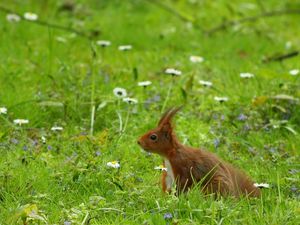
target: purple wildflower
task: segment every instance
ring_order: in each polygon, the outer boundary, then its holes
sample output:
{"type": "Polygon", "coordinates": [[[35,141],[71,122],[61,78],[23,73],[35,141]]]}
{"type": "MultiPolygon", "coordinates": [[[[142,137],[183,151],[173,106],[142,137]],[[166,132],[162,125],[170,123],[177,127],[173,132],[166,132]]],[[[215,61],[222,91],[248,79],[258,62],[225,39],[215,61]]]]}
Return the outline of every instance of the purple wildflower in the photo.
{"type": "Polygon", "coordinates": [[[96,151],[95,154],[97,156],[101,156],[102,153],[100,151],[96,151]]]}
{"type": "Polygon", "coordinates": [[[38,140],[35,139],[31,141],[31,143],[33,147],[38,145],[38,140]]]}
{"type": "Polygon", "coordinates": [[[242,113],[237,117],[238,122],[239,121],[243,121],[247,120],[247,116],[242,113]]]}
{"type": "Polygon", "coordinates": [[[298,191],[298,188],[295,186],[293,186],[290,188],[291,192],[295,192],[294,193],[298,191]]]}
{"type": "Polygon", "coordinates": [[[28,148],[25,144],[22,149],[25,151],[29,150],[28,149],[28,148]]]}
{"type": "Polygon", "coordinates": [[[214,120],[218,120],[218,116],[219,118],[218,114],[214,113],[213,112],[212,117],[214,120]]]}
{"type": "Polygon", "coordinates": [[[214,147],[217,148],[220,146],[220,139],[217,138],[213,140],[214,147]]]}
{"type": "Polygon", "coordinates": [[[269,150],[269,151],[271,154],[275,154],[277,151],[277,149],[273,147],[272,146],[269,150]]]}
{"type": "Polygon", "coordinates": [[[54,148],[50,145],[48,145],[47,148],[49,151],[53,149],[54,148]]]}
{"type": "Polygon", "coordinates": [[[164,214],[164,219],[167,220],[172,219],[173,218],[172,213],[168,212],[164,214]]]}
{"type": "Polygon", "coordinates": [[[20,143],[19,142],[17,139],[13,138],[9,141],[11,141],[11,143],[16,144],[20,143]]]}
{"type": "Polygon", "coordinates": [[[256,154],[257,153],[254,147],[249,147],[248,150],[248,152],[252,154],[256,154]]]}
{"type": "Polygon", "coordinates": [[[248,125],[250,124],[245,124],[243,127],[244,132],[245,131],[248,131],[252,128],[248,125]]]}

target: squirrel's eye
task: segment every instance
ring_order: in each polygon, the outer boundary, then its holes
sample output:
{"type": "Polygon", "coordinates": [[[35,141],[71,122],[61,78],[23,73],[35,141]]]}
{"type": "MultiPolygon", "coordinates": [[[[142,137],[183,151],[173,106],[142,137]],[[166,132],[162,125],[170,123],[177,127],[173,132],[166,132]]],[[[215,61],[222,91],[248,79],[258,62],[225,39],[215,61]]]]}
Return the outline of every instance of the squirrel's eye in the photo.
{"type": "Polygon", "coordinates": [[[155,141],[157,139],[157,135],[156,134],[152,134],[150,137],[151,140],[155,141]]]}

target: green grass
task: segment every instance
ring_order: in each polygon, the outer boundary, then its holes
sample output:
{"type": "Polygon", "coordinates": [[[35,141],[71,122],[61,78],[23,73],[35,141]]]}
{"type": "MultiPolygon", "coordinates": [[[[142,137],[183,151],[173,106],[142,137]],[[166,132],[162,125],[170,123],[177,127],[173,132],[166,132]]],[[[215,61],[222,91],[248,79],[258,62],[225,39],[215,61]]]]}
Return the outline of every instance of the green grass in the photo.
{"type": "MultiPolygon", "coordinates": [[[[63,224],[68,221],[74,224],[297,224],[300,219],[299,189],[300,75],[291,76],[288,71],[300,68],[299,56],[279,62],[264,63],[261,59],[277,54],[283,54],[300,49],[299,15],[289,15],[263,19],[222,30],[209,37],[167,11],[147,1],[108,1],[76,1],[74,11],[60,11],[61,1],[12,1],[4,6],[21,14],[27,11],[37,12],[40,20],[75,28],[82,31],[100,30],[101,35],[90,40],[68,32],[22,20],[18,23],[6,22],[6,13],[0,12],[0,107],[7,107],[7,114],[0,114],[0,224],[23,224],[23,220],[31,224],[63,224]],[[263,190],[261,199],[228,199],[215,200],[204,196],[196,189],[185,195],[178,197],[162,194],[160,186],[160,172],[152,169],[162,163],[158,155],[148,155],[136,145],[137,138],[155,125],[159,119],[164,104],[168,107],[184,104],[184,108],[176,117],[176,132],[181,141],[189,145],[208,149],[245,171],[257,182],[269,183],[272,188],[263,190]],[[139,104],[129,105],[116,98],[112,92],[115,87],[125,88],[129,96],[138,99],[139,104]],[[174,67],[182,71],[182,76],[172,78],[162,72],[169,67],[174,67]],[[96,107],[93,135],[90,134],[91,105],[96,107]],[[203,56],[206,60],[198,65],[189,61],[189,55],[203,56]],[[112,45],[104,49],[95,44],[95,40],[110,40],[112,45]],[[29,124],[21,126],[14,125],[12,121],[17,118],[29,119],[29,124]],[[115,160],[120,161],[121,169],[108,168],[106,163],[115,160]],[[137,81],[152,80],[152,85],[146,88],[138,87],[137,81]],[[127,52],[119,52],[117,46],[131,44],[133,49],[127,52]],[[240,79],[240,72],[250,72],[256,76],[251,79],[240,79]],[[199,80],[213,81],[213,88],[201,87],[199,80]],[[222,104],[214,100],[214,96],[227,96],[230,100],[222,104]],[[51,126],[61,126],[65,129],[61,132],[51,132],[51,126]],[[297,100],[276,99],[276,95],[286,95],[297,100]],[[28,218],[33,209],[41,218],[28,218]],[[237,119],[242,114],[247,116],[243,122],[237,119]],[[56,37],[63,37],[67,42],[59,42],[56,37]],[[292,43],[290,49],[286,48],[286,42],[292,43]],[[167,95],[170,85],[173,85],[169,97],[167,95]],[[169,213],[173,216],[169,219],[164,218],[169,213]],[[120,120],[124,130],[120,133],[120,120]],[[42,143],[42,137],[46,137],[46,143],[42,143]]],[[[237,1],[170,1],[163,1],[178,12],[194,20],[201,27],[207,30],[221,23],[225,19],[234,19],[259,14],[261,9],[256,0],[247,5],[237,1]]],[[[281,2],[269,0],[262,3],[265,10],[300,7],[293,1],[281,2]]]]}

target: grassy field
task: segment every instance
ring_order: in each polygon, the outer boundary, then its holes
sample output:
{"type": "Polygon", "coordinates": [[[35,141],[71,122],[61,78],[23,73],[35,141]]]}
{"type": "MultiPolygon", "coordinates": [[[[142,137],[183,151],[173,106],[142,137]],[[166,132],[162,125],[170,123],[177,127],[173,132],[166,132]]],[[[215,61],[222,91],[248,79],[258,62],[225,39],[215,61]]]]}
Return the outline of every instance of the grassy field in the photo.
{"type": "Polygon", "coordinates": [[[212,1],[174,0],[162,1],[122,0],[98,1],[94,0],[62,1],[26,1],[14,0],[0,5],[20,15],[30,11],[38,15],[38,19],[31,21],[22,18],[19,22],[10,22],[4,9],[0,7],[0,107],[5,107],[0,114],[0,224],[231,224],[297,224],[300,220],[299,188],[300,178],[299,154],[300,138],[300,72],[300,61],[298,56],[279,61],[267,59],[300,50],[300,14],[292,14],[261,18],[248,22],[238,23],[207,35],[209,30],[228,20],[235,20],[275,10],[300,9],[300,4],[292,0],[279,2],[274,0],[262,1],[212,1]],[[160,171],[153,169],[163,163],[159,156],[146,154],[136,143],[138,138],[149,129],[155,127],[163,111],[171,106],[185,105],[175,119],[177,136],[185,144],[210,150],[248,173],[255,182],[271,184],[269,189],[264,189],[261,199],[235,199],[229,198],[217,200],[204,196],[196,189],[180,197],[162,194],[160,184],[160,171]],[[113,94],[116,87],[127,89],[127,97],[137,99],[138,104],[129,104],[113,94]],[[180,76],[172,76],[164,73],[167,68],[174,68],[183,72],[180,76]],[[99,46],[98,40],[108,40],[112,45],[105,47],[99,46]],[[57,28],[53,24],[77,30],[80,34],[57,28]],[[121,168],[110,168],[106,163],[118,161],[121,168]],[[132,45],[132,50],[121,51],[117,48],[122,45],[132,45]],[[151,85],[145,87],[137,86],[140,81],[152,81],[151,85]],[[29,122],[21,125],[14,123],[14,119],[25,119],[29,122]],[[202,86],[201,80],[213,82],[211,87],[202,86]],[[252,78],[241,78],[240,73],[252,73],[252,78]],[[214,97],[227,97],[229,101],[217,102],[214,97]],[[192,62],[189,56],[201,56],[198,62],[192,62]],[[63,127],[53,132],[52,127],[63,127]]]}

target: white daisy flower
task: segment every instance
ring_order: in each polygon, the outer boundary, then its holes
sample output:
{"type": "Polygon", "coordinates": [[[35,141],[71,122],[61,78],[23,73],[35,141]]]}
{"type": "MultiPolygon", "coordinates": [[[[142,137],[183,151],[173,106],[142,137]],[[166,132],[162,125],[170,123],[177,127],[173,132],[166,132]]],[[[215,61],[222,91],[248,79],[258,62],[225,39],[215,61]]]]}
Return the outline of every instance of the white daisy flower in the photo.
{"type": "Polygon", "coordinates": [[[256,9],[258,7],[254,4],[250,3],[242,3],[241,2],[240,7],[245,9],[252,10],[256,9]]]}
{"type": "Polygon", "coordinates": [[[298,70],[300,69],[292,69],[294,70],[290,70],[289,73],[290,75],[294,76],[298,75],[300,71],[298,70]]]}
{"type": "Polygon", "coordinates": [[[7,14],[6,17],[7,21],[12,22],[19,22],[21,19],[19,15],[13,14],[7,14]]]}
{"type": "Polygon", "coordinates": [[[173,68],[167,68],[165,71],[166,74],[169,74],[173,76],[175,75],[178,76],[179,76],[183,73],[179,70],[177,70],[173,68]]]}
{"type": "Polygon", "coordinates": [[[130,45],[120,45],[122,46],[118,46],[118,50],[123,51],[128,51],[132,49],[132,46],[130,45]]]}
{"type": "Polygon", "coordinates": [[[290,49],[292,46],[292,42],[288,41],[285,43],[285,47],[286,49],[290,49]]]}
{"type": "Polygon", "coordinates": [[[57,126],[53,126],[51,129],[51,131],[62,131],[63,129],[63,127],[57,126]]]}
{"type": "Polygon", "coordinates": [[[204,58],[200,56],[190,56],[190,58],[189,58],[191,62],[196,63],[202,63],[204,60],[204,58]]]}
{"type": "Polygon", "coordinates": [[[120,163],[117,161],[111,161],[113,162],[108,162],[107,165],[109,167],[117,169],[120,168],[120,163]]]}
{"type": "Polygon", "coordinates": [[[229,100],[229,98],[227,97],[220,97],[216,96],[215,95],[214,100],[222,103],[223,102],[225,102],[229,100]]]}
{"type": "Polygon", "coordinates": [[[102,47],[106,47],[111,45],[111,42],[106,40],[100,40],[96,41],[96,44],[102,47]]]}
{"type": "Polygon", "coordinates": [[[119,98],[123,98],[127,96],[127,91],[123,88],[115,87],[117,88],[114,88],[113,92],[115,96],[119,98]]]}
{"type": "Polygon", "coordinates": [[[160,165],[153,168],[156,170],[166,171],[167,173],[167,168],[162,165],[160,165]]]}
{"type": "Polygon", "coordinates": [[[46,138],[43,136],[41,136],[42,143],[46,144],[44,143],[46,143],[46,138]]]}
{"type": "Polygon", "coordinates": [[[168,27],[166,28],[161,32],[165,35],[168,35],[176,32],[176,27],[168,27]]]}
{"type": "Polygon", "coordinates": [[[0,107],[0,114],[7,114],[7,108],[5,107],[0,107]]]}
{"type": "Polygon", "coordinates": [[[55,40],[62,43],[66,43],[67,42],[66,38],[59,36],[58,36],[54,39],[57,39],[55,40]]]}
{"type": "Polygon", "coordinates": [[[209,81],[199,80],[199,83],[204,86],[207,87],[211,87],[213,85],[212,82],[209,81]]]}
{"type": "Polygon", "coordinates": [[[138,86],[142,86],[145,87],[150,85],[153,83],[150,81],[141,81],[143,82],[138,82],[138,86]]]}
{"type": "MultiPolygon", "coordinates": [[[[186,28],[189,29],[193,29],[194,26],[192,22],[187,22],[185,25],[186,28]]],[[[190,0],[190,2],[192,1],[196,1],[194,0],[190,0]]]]}
{"type": "Polygon", "coordinates": [[[122,99],[124,100],[123,101],[128,103],[131,104],[137,104],[138,102],[138,100],[133,98],[126,97],[122,99]]]}
{"type": "Polygon", "coordinates": [[[253,78],[254,76],[254,74],[250,73],[240,73],[240,77],[243,78],[253,78]]]}
{"type": "Polygon", "coordinates": [[[254,183],[254,186],[260,188],[270,188],[270,185],[266,183],[254,183]]]}
{"type": "Polygon", "coordinates": [[[31,21],[36,21],[38,19],[38,15],[34,13],[29,12],[25,12],[24,15],[24,19],[31,21]]]}
{"type": "Polygon", "coordinates": [[[28,124],[29,122],[29,120],[25,119],[16,119],[12,121],[14,122],[14,123],[21,126],[23,124],[28,124]]]}

